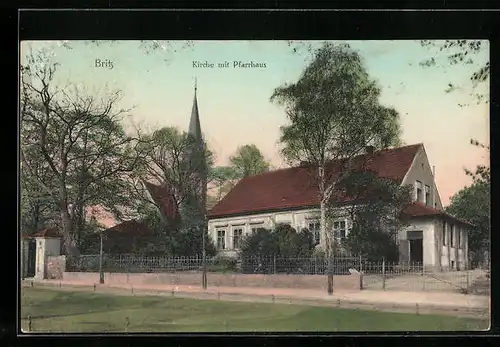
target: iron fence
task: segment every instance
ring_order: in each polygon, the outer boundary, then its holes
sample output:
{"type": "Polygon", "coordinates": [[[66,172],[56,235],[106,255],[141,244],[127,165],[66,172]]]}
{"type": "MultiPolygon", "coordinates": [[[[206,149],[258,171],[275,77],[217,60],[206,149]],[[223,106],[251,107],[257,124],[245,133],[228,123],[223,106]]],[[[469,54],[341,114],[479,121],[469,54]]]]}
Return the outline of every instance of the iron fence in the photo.
{"type": "MultiPolygon", "coordinates": [[[[488,268],[463,269],[433,268],[417,262],[402,262],[370,261],[364,258],[351,256],[347,257],[338,256],[331,258],[330,262],[324,257],[310,257],[296,258],[272,257],[240,257],[236,259],[231,259],[216,257],[207,257],[207,273],[217,272],[251,274],[327,275],[329,266],[333,275],[348,275],[354,273],[362,273],[363,289],[370,290],[417,291],[437,291],[460,292],[489,295],[490,291],[490,277],[488,268]]],[[[149,257],[133,255],[122,255],[118,256],[104,255],[102,261],[102,268],[103,272],[122,273],[188,272],[203,272],[203,257],[173,257],[163,256],[149,257]]],[[[100,255],[96,255],[83,255],[68,262],[66,266],[66,271],[80,272],[100,272],[100,255]]]]}
{"type": "MultiPolygon", "coordinates": [[[[291,274],[320,275],[327,274],[329,262],[326,258],[316,257],[293,258],[287,257],[241,257],[237,259],[229,259],[217,257],[209,257],[207,261],[207,272],[231,272],[247,274],[291,274]]],[[[130,273],[149,272],[203,271],[203,257],[173,257],[161,256],[151,257],[131,255],[124,255],[116,256],[102,255],[102,268],[104,272],[125,272],[130,273]]],[[[73,258],[66,264],[66,271],[75,272],[94,272],[100,270],[100,255],[83,255],[77,258],[73,258]]],[[[333,274],[339,275],[350,274],[353,269],[359,270],[362,266],[362,259],[355,257],[332,258],[330,263],[333,274]]]]}
{"type": "Polygon", "coordinates": [[[330,264],[332,274],[339,275],[346,275],[351,273],[352,269],[359,269],[362,261],[359,257],[333,257],[330,262],[325,257],[306,257],[300,258],[278,257],[249,257],[249,258],[240,258],[238,267],[241,273],[276,274],[292,274],[315,275],[327,275],[330,264]]]}
{"type": "Polygon", "coordinates": [[[481,268],[469,269],[461,269],[442,267],[437,267],[427,266],[421,263],[410,263],[406,262],[392,263],[382,261],[380,262],[364,262],[361,271],[363,274],[363,289],[395,291],[421,291],[430,292],[434,291],[470,293],[476,294],[489,295],[490,291],[489,271],[481,268]]]}
{"type": "MultiPolygon", "coordinates": [[[[176,257],[154,256],[145,256],[127,255],[113,256],[103,255],[102,260],[102,269],[104,272],[121,273],[139,273],[162,272],[195,271],[201,271],[203,266],[203,261],[202,257],[176,257]]],[[[83,255],[75,259],[73,259],[66,265],[67,271],[74,272],[93,272],[100,271],[100,255],[83,255]]],[[[207,258],[207,264],[212,268],[215,262],[213,258],[207,258]]]]}

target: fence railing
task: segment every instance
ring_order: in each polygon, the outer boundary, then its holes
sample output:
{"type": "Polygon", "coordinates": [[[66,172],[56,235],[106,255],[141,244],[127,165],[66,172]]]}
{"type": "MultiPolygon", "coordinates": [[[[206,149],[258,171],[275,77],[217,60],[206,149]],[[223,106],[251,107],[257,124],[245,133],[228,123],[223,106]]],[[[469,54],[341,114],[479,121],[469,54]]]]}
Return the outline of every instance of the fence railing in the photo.
{"type": "MultiPolygon", "coordinates": [[[[334,257],[329,261],[324,257],[305,257],[301,258],[279,257],[240,257],[236,259],[229,259],[217,257],[207,258],[207,273],[219,272],[249,274],[278,274],[311,275],[325,275],[329,273],[329,268],[333,275],[346,275],[358,272],[363,274],[363,288],[370,290],[431,291],[453,291],[489,293],[489,271],[483,268],[467,269],[433,268],[417,262],[400,262],[372,261],[359,257],[334,257]]],[[[172,257],[164,256],[148,257],[132,255],[124,255],[118,256],[104,255],[102,259],[102,271],[116,273],[203,272],[203,257],[172,257]]],[[[75,272],[98,272],[100,268],[100,255],[83,255],[77,258],[69,260],[66,265],[66,271],[75,272]]]]}
{"type": "MultiPolygon", "coordinates": [[[[104,255],[102,258],[102,269],[104,272],[129,273],[152,272],[166,272],[189,271],[198,271],[202,270],[204,260],[200,257],[150,257],[130,255],[120,256],[110,256],[104,255]]],[[[71,259],[66,266],[66,271],[75,272],[94,272],[100,270],[100,264],[101,260],[99,255],[83,255],[77,258],[71,259]]],[[[207,265],[214,266],[214,259],[207,259],[207,265]]]]}
{"type": "MultiPolygon", "coordinates": [[[[241,257],[237,259],[228,259],[216,257],[207,258],[207,271],[212,272],[232,272],[252,274],[327,274],[329,263],[324,257],[306,257],[302,258],[276,257],[270,257],[241,257]]],[[[203,271],[203,257],[149,257],[129,255],[114,256],[102,255],[102,267],[104,272],[166,272],[189,271],[203,271]]],[[[331,259],[330,264],[333,274],[348,274],[354,269],[359,272],[363,267],[368,268],[366,261],[358,257],[340,257],[331,259]]],[[[99,271],[101,259],[99,255],[83,255],[77,258],[68,259],[66,271],[88,272],[99,271]]]]}
{"type": "MultiPolygon", "coordinates": [[[[366,275],[376,274],[385,275],[389,278],[394,276],[430,273],[435,272],[448,272],[452,270],[444,268],[437,270],[417,262],[400,262],[372,261],[359,257],[334,257],[329,260],[324,257],[280,257],[271,256],[267,257],[241,257],[233,259],[214,257],[207,257],[207,270],[213,272],[224,271],[228,272],[270,274],[328,274],[329,265],[332,273],[337,275],[361,272],[366,275]]],[[[148,256],[124,255],[116,256],[108,255],[102,255],[102,269],[107,272],[164,272],[187,271],[203,271],[203,258],[198,256],[190,257],[148,256]]],[[[98,254],[69,258],[65,271],[73,271],[90,272],[99,270],[101,258],[98,254]]]]}

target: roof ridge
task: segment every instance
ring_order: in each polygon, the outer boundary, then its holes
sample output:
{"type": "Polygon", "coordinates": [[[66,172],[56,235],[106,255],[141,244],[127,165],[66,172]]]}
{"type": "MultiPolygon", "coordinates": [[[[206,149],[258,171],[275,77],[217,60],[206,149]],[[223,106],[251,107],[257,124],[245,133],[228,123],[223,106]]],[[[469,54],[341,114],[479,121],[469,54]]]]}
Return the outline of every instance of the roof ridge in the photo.
{"type": "MultiPolygon", "coordinates": [[[[305,165],[301,166],[300,164],[283,168],[279,168],[274,170],[271,170],[254,175],[245,177],[240,180],[241,181],[245,179],[251,178],[263,175],[268,175],[277,172],[279,172],[292,169],[303,168],[307,168],[313,166],[312,164],[305,165]]],[[[374,154],[376,153],[392,151],[403,149],[411,147],[416,147],[423,146],[422,142],[419,143],[395,147],[385,148],[375,151],[374,154]]],[[[328,163],[334,163],[338,161],[343,160],[343,158],[338,158],[340,159],[334,159],[329,161],[328,163]]],[[[354,158],[360,157],[365,155],[367,154],[360,154],[353,157],[354,158]]]]}
{"type": "MultiPolygon", "coordinates": [[[[272,208],[287,208],[316,205],[318,198],[318,193],[314,182],[309,175],[317,169],[311,164],[307,165],[303,164],[281,168],[250,176],[241,179],[230,192],[223,197],[217,204],[210,209],[209,215],[213,217],[220,215],[244,213],[272,208]],[[286,201],[282,201],[282,197],[287,197],[286,201]]],[[[373,170],[381,177],[392,179],[397,182],[401,182],[423,144],[419,143],[404,146],[388,148],[374,152],[374,155],[364,153],[354,157],[354,167],[359,167],[368,170],[373,170]]],[[[337,175],[342,166],[339,158],[339,161],[330,161],[327,167],[333,176],[337,175]]],[[[338,197],[339,202],[347,202],[351,197],[338,197]]]]}

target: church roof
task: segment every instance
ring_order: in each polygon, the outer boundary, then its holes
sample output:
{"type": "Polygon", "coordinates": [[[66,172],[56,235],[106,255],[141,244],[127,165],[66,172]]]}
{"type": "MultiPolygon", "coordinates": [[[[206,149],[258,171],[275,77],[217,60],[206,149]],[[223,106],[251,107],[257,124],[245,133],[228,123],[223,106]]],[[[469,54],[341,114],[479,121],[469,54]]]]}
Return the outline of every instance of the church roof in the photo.
{"type": "MultiPolygon", "coordinates": [[[[315,180],[317,169],[310,165],[302,165],[294,167],[272,171],[241,179],[236,185],[208,214],[209,219],[290,209],[311,208],[319,206],[318,186],[315,180]]],[[[369,154],[359,155],[353,159],[353,168],[375,172],[378,177],[391,179],[401,184],[415,157],[423,146],[421,143],[397,148],[386,149],[369,154]]],[[[330,163],[325,171],[329,180],[340,176],[343,160],[338,160],[330,163]]],[[[353,201],[351,197],[343,196],[337,192],[333,192],[337,203],[348,203],[353,201]]]]}
{"type": "Polygon", "coordinates": [[[173,222],[179,215],[178,207],[173,191],[168,184],[159,185],[155,185],[149,182],[143,181],[144,185],[149,193],[150,197],[159,209],[162,214],[169,222],[173,222]]]}

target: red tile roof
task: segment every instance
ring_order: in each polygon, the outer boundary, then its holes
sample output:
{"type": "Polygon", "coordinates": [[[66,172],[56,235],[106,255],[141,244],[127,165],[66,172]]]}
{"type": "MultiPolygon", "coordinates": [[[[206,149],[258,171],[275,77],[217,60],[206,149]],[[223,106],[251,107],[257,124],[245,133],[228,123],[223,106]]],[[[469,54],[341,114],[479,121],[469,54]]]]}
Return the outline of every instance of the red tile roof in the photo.
{"type": "Polygon", "coordinates": [[[402,212],[406,214],[414,217],[418,217],[431,216],[440,215],[444,214],[444,211],[436,209],[423,203],[419,202],[412,202],[414,203],[408,205],[402,212]]]}
{"type": "MultiPolygon", "coordinates": [[[[316,169],[310,165],[282,169],[268,172],[240,180],[232,190],[208,213],[208,218],[213,219],[219,217],[239,215],[274,210],[314,207],[319,206],[319,198],[316,180],[316,169]]],[[[365,153],[354,158],[353,169],[372,171],[379,177],[391,179],[401,184],[416,155],[423,146],[421,143],[407,146],[377,151],[370,155],[365,153]]],[[[342,159],[331,163],[325,171],[328,178],[333,179],[341,174],[342,159]]],[[[350,201],[348,197],[343,197],[337,193],[336,201],[346,203],[350,201]]]]}
{"type": "Polygon", "coordinates": [[[169,185],[165,184],[160,186],[144,181],[144,184],[154,202],[158,207],[163,216],[170,222],[174,221],[180,217],[176,200],[172,190],[169,185]]]}
{"type": "Polygon", "coordinates": [[[423,203],[419,202],[414,202],[408,205],[402,212],[408,216],[415,217],[443,216],[459,222],[465,224],[472,225],[472,224],[464,220],[457,218],[451,214],[447,213],[443,210],[436,209],[423,203]]]}
{"type": "Polygon", "coordinates": [[[111,237],[116,236],[148,236],[152,235],[152,233],[148,226],[140,222],[133,220],[129,221],[125,221],[103,231],[104,234],[111,237]]]}
{"type": "Polygon", "coordinates": [[[33,237],[55,238],[60,238],[61,236],[57,228],[46,228],[41,230],[40,230],[33,234],[28,237],[34,238],[33,237]]]}

